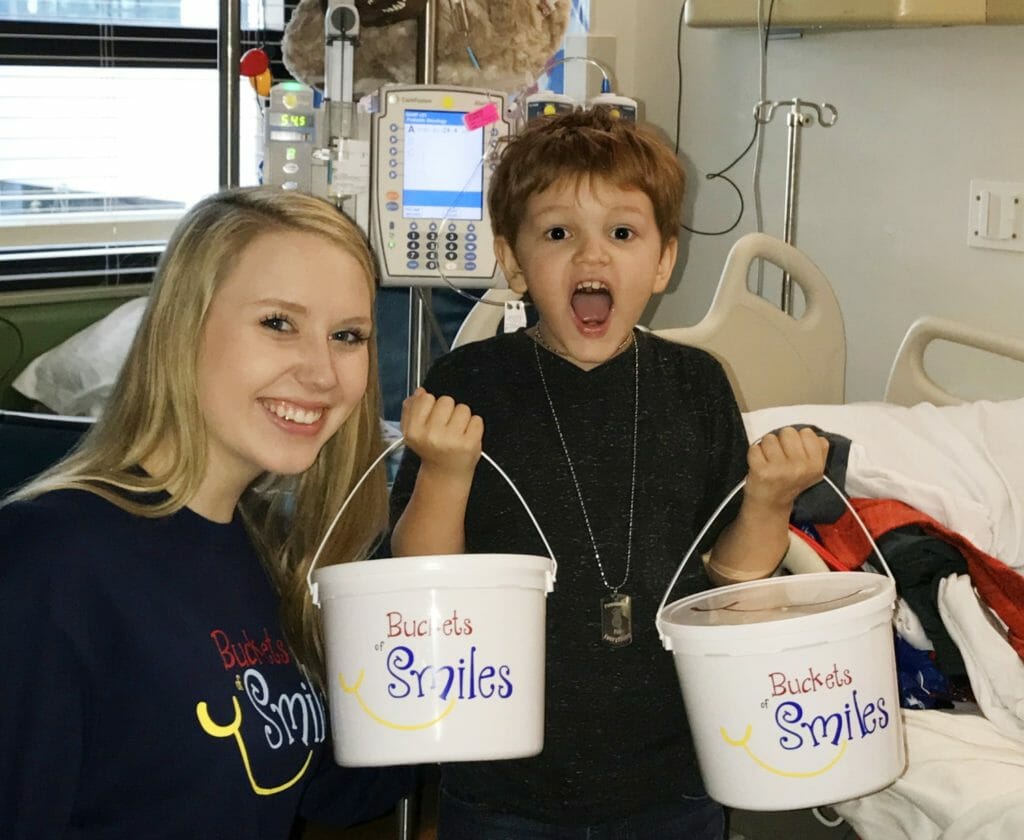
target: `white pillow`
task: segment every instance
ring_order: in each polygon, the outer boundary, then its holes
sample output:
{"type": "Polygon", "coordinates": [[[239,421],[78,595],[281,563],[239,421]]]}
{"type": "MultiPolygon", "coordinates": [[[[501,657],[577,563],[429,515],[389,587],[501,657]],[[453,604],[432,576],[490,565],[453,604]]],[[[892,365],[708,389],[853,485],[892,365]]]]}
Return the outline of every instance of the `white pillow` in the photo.
{"type": "Polygon", "coordinates": [[[932,517],[969,539],[973,544],[1013,567],[1024,568],[1024,448],[1019,440],[1024,427],[1024,399],[995,402],[983,401],[940,407],[925,402],[909,407],[867,402],[842,405],[811,405],[776,407],[745,413],[744,420],[750,441],[784,425],[809,424],[852,440],[846,489],[851,496],[898,499],[932,517]]]}
{"type": "Polygon", "coordinates": [[[146,296],[125,303],[100,320],[73,335],[62,343],[37,357],[13,380],[12,387],[28,398],[37,401],[58,414],[98,417],[112,389],[139,325],[147,302],[146,296]]]}

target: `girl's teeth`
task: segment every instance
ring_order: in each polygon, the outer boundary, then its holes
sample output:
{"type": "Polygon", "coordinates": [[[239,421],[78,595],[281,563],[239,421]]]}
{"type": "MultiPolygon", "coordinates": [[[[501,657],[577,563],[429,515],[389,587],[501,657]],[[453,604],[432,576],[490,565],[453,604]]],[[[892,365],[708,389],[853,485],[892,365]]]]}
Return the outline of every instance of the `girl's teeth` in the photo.
{"type": "Polygon", "coordinates": [[[268,407],[276,416],[289,421],[304,425],[309,425],[319,420],[322,414],[322,409],[310,410],[305,410],[289,404],[281,403],[268,405],[268,407]]]}

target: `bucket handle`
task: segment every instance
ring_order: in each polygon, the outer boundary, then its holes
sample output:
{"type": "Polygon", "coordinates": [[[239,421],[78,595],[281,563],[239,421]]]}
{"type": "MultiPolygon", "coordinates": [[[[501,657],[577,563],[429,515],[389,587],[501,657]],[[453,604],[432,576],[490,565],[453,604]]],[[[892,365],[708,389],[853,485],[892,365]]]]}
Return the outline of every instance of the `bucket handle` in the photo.
{"type": "MultiPolygon", "coordinates": [[[[671,639],[664,634],[662,628],[661,615],[670,594],[688,561],[707,532],[727,505],[746,484],[746,477],[732,489],[711,515],[690,546],[675,573],[663,597],[656,613],[656,625],[658,634],[664,649],[671,650],[671,639]]],[[[885,572],[895,583],[895,578],[875,541],[861,518],[847,498],[827,475],[823,475],[821,479],[831,487],[850,512],[868,540],[874,553],[878,557],[885,572]]]]}
{"type": "MultiPolygon", "coordinates": [[[[333,530],[355,495],[381,461],[406,442],[404,437],[399,437],[380,453],[351,490],[332,520],[315,552],[306,577],[307,586],[311,594],[313,604],[319,607],[318,584],[312,580],[312,575],[322,552],[333,530]]],[[[507,483],[524,508],[541,539],[553,564],[551,577],[546,591],[551,592],[557,575],[557,561],[554,556],[554,552],[528,504],[510,478],[500,466],[483,451],[480,456],[489,463],[507,483]]]]}

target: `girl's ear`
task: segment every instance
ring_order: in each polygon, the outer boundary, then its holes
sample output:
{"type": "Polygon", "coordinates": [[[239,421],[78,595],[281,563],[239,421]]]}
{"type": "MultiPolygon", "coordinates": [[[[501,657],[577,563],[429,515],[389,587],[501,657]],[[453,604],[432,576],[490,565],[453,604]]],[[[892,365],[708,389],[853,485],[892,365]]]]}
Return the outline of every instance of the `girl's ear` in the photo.
{"type": "Polygon", "coordinates": [[[521,269],[511,246],[503,236],[496,236],[494,242],[495,254],[505,276],[510,289],[519,294],[524,294],[528,291],[525,276],[521,269]]]}

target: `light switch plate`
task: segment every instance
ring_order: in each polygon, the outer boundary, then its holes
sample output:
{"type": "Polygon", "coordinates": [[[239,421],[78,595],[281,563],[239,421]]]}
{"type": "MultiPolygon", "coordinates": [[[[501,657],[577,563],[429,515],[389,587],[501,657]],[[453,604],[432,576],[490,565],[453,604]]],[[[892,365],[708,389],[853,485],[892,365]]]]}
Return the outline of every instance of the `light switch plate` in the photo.
{"type": "Polygon", "coordinates": [[[1019,251],[1024,251],[1024,183],[972,180],[970,184],[968,233],[968,244],[973,247],[1019,251]]]}

